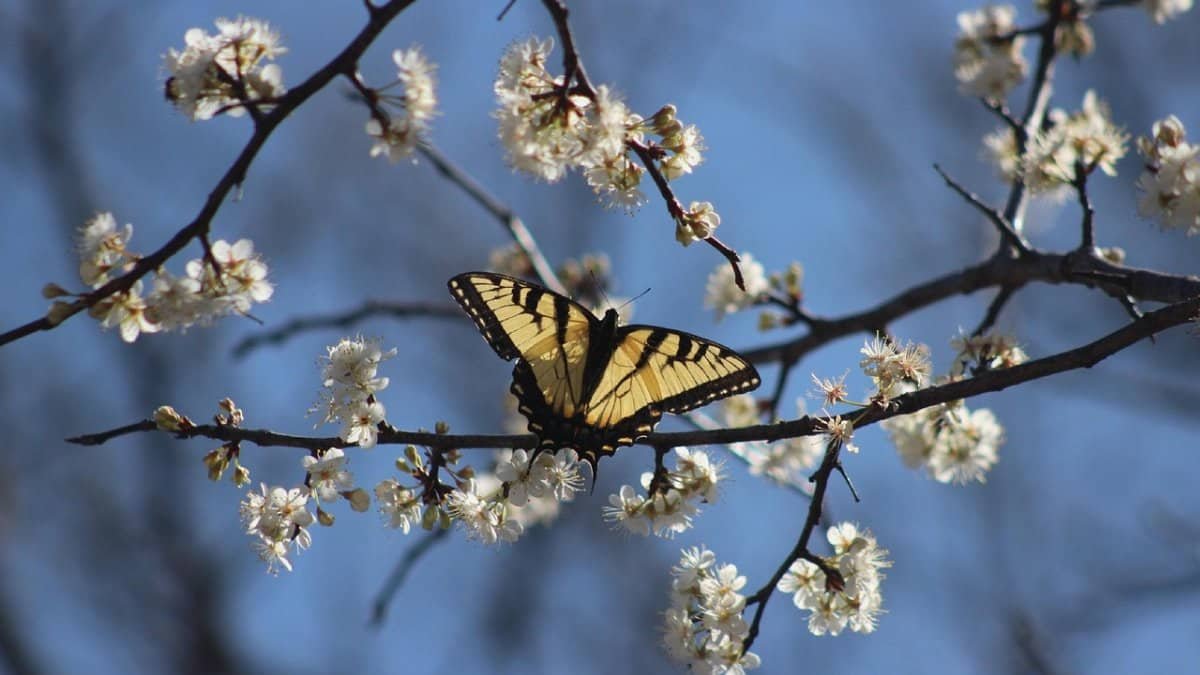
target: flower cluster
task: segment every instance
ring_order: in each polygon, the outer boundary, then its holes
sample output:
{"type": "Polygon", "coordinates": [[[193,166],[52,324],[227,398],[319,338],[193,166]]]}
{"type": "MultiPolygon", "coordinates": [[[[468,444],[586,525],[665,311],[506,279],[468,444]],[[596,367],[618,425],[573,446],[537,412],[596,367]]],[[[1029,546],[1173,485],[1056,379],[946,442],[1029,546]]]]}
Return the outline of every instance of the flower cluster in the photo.
{"type": "Polygon", "coordinates": [[[514,542],[523,534],[524,527],[521,522],[515,518],[501,492],[487,493],[481,490],[474,479],[470,479],[458,489],[450,493],[446,500],[446,508],[451,518],[458,521],[467,532],[467,537],[489,545],[501,542],[514,542]]]}
{"type": "Polygon", "coordinates": [[[926,345],[909,343],[900,345],[889,338],[877,335],[872,339],[867,341],[860,352],[864,355],[859,364],[863,371],[873,382],[875,389],[870,401],[881,404],[886,404],[894,397],[923,386],[928,380],[931,373],[931,365],[929,359],[929,350],[926,345]]]}
{"type": "Polygon", "coordinates": [[[385,408],[376,398],[376,393],[386,388],[389,383],[388,377],[378,377],[377,370],[381,361],[395,356],[396,350],[382,351],[377,339],[365,340],[359,337],[354,339],[344,338],[335,345],[328,347],[322,371],[323,388],[320,404],[310,412],[323,408],[325,412],[324,422],[341,422],[343,426],[339,437],[347,444],[356,444],[364,448],[372,447],[377,443],[379,424],[385,420],[385,408]]]}
{"type": "Polygon", "coordinates": [[[720,265],[708,276],[704,301],[704,305],[715,310],[717,321],[721,320],[724,316],[752,306],[759,303],[762,295],[768,291],[770,286],[762,264],[755,260],[750,253],[742,253],[740,265],[745,283],[745,292],[737,286],[732,266],[724,263],[720,265]]]}
{"type": "Polygon", "coordinates": [[[262,484],[259,492],[250,491],[240,505],[240,513],[248,533],[255,538],[255,549],[261,559],[267,563],[269,572],[276,573],[279,566],[291,572],[293,566],[288,558],[289,552],[307,549],[311,543],[311,535],[307,528],[314,522],[313,514],[306,509],[310,494],[307,488],[299,487],[288,490],[282,487],[272,487],[262,484]]]}
{"type": "Polygon", "coordinates": [[[998,460],[998,450],[1004,439],[1003,429],[989,409],[971,411],[961,402],[929,407],[912,414],[894,417],[883,421],[881,425],[887,432],[905,464],[912,468],[924,467],[932,478],[943,483],[965,484],[972,481],[985,482],[987,473],[998,460]]]}
{"type": "Polygon", "coordinates": [[[1155,220],[1167,228],[1182,228],[1188,236],[1200,233],[1200,147],[1187,142],[1184,125],[1174,115],[1153,124],[1152,137],[1140,137],[1137,141],[1138,151],[1146,160],[1145,170],[1137,181],[1137,187],[1143,193],[1139,203],[1139,213],[1144,217],[1155,220]]]}
{"type": "Polygon", "coordinates": [[[1081,109],[1073,114],[1060,109],[1052,110],[1048,116],[1049,126],[1041,130],[1031,138],[1021,163],[1021,173],[1028,187],[1035,192],[1048,192],[1072,183],[1076,176],[1077,166],[1087,174],[1098,168],[1111,177],[1116,175],[1116,162],[1125,155],[1128,135],[1111,121],[1108,106],[1097,98],[1094,91],[1090,90],[1085,94],[1081,109]]]}
{"type": "Polygon", "coordinates": [[[882,570],[892,565],[886,558],[888,552],[880,547],[872,535],[850,523],[842,523],[827,531],[827,538],[834,549],[834,555],[823,562],[837,571],[840,579],[830,578],[822,568],[810,561],[801,559],[794,562],[777,586],[780,591],[793,594],[793,601],[797,608],[810,611],[809,630],[813,635],[820,636],[827,634],[836,636],[848,627],[854,632],[869,633],[874,631],[878,617],[882,610],[881,582],[884,577],[882,570]]]}
{"type": "MultiPolygon", "coordinates": [[[[232,314],[247,314],[254,303],[269,301],[274,289],[267,278],[268,268],[247,238],[232,244],[220,239],[208,248],[211,255],[189,261],[185,266],[186,274],[178,278],[162,268],[156,270],[151,292],[143,297],[143,285],[140,280],[127,289],[102,299],[88,310],[106,328],[118,327],[123,341],[134,342],[139,334],[187,328],[197,324],[205,325],[217,317],[232,314]]],[[[96,215],[80,228],[77,238],[77,250],[80,256],[79,272],[84,283],[94,289],[102,287],[115,276],[129,271],[141,257],[127,248],[132,235],[132,224],[118,229],[113,214],[105,212],[96,215]]],[[[54,286],[51,296],[69,295],[63,290],[54,286]]],[[[51,313],[67,304],[59,301],[51,309],[51,313]]]]}
{"type": "Polygon", "coordinates": [[[165,58],[165,67],[170,74],[165,87],[167,98],[182,112],[193,120],[207,120],[221,113],[239,116],[245,112],[245,106],[256,102],[260,105],[273,101],[284,93],[281,70],[276,64],[263,64],[286,51],[279,43],[279,37],[265,22],[251,18],[239,17],[232,20],[222,18],[214,21],[219,33],[210,35],[200,28],[189,29],[184,35],[185,47],[182,51],[170,49],[165,58]]]}
{"type": "Polygon", "coordinates": [[[950,342],[956,353],[950,372],[951,376],[972,375],[987,371],[1011,367],[1025,362],[1028,357],[1012,336],[1001,334],[971,335],[961,334],[950,342]]]}
{"type": "Polygon", "coordinates": [[[642,494],[629,485],[623,485],[617,494],[609,495],[610,506],[603,507],[605,519],[643,537],[653,532],[656,536],[668,538],[691,528],[693,516],[700,512],[696,502],[714,503],[718,494],[717,486],[723,478],[722,465],[710,461],[705,451],[675,448],[676,461],[674,470],[663,472],[656,482],[654,473],[646,472],[641,477],[641,484],[646,493],[642,494]]]}
{"type": "Polygon", "coordinates": [[[743,652],[744,642],[749,633],[749,625],[743,615],[747,598],[740,592],[747,582],[733,564],[718,565],[713,552],[702,546],[683,550],[680,563],[672,569],[671,607],[664,613],[664,645],[671,658],[687,665],[696,673],[742,673],[760,666],[760,658],[751,652],[743,652]]]}
{"type": "Polygon", "coordinates": [[[418,47],[393,51],[393,60],[398,70],[397,83],[403,87],[402,95],[395,97],[381,97],[382,101],[395,101],[399,110],[389,115],[379,108],[365,126],[367,134],[377,140],[369,152],[372,157],[384,155],[392,162],[411,155],[419,141],[428,134],[430,123],[435,114],[437,104],[434,73],[436,66],[429,62],[418,47]]]}
{"type": "MultiPolygon", "coordinates": [[[[631,143],[648,153],[668,181],[690,173],[703,159],[703,138],[696,127],[678,121],[674,106],[666,105],[648,120],[632,112],[608,85],[600,85],[591,93],[575,87],[563,77],[548,73],[547,64],[554,40],[533,38],[511,45],[502,58],[494,86],[498,107],[495,114],[499,124],[499,137],[506,150],[507,159],[512,167],[548,182],[557,182],[571,169],[580,171],[600,202],[632,212],[647,201],[639,186],[646,169],[631,158],[631,143]],[[647,141],[646,134],[655,134],[659,141],[647,141]]],[[[677,219],[680,230],[700,238],[707,237],[720,221],[713,208],[697,203],[677,219]]]]}
{"type": "MultiPolygon", "coordinates": [[[[453,521],[448,502],[455,491],[474,489],[471,485],[475,472],[470,465],[456,468],[461,456],[457,450],[427,451],[423,456],[415,446],[409,445],[395,463],[398,470],[414,479],[416,484],[407,485],[395,479],[385,479],[374,487],[377,505],[388,526],[408,534],[414,524],[419,524],[424,530],[449,529],[453,521]],[[454,480],[452,485],[441,483],[442,473],[454,480]]],[[[437,433],[447,433],[449,428],[440,422],[436,427],[437,433]]]]}
{"type": "Polygon", "coordinates": [[[1028,70],[1028,64],[1023,55],[1024,37],[1014,34],[1016,10],[1010,5],[998,6],[990,5],[978,10],[960,13],[957,17],[960,32],[955,42],[954,57],[954,71],[962,92],[967,95],[986,98],[998,101],[1003,100],[1009,91],[1023,80],[1028,70]]]}
{"type": "Polygon", "coordinates": [[[512,507],[523,508],[536,501],[570,502],[582,489],[584,484],[577,453],[568,449],[555,454],[544,451],[531,460],[529,451],[518,449],[510,452],[498,462],[495,472],[496,477],[502,482],[502,488],[508,502],[512,507]]]}

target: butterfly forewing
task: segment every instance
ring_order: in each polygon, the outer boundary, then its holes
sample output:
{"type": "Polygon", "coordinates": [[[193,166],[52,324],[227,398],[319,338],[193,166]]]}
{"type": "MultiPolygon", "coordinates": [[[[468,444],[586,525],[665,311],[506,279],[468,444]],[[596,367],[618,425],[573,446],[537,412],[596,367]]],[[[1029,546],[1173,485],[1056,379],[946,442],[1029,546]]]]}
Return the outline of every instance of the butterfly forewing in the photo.
{"type": "Polygon", "coordinates": [[[586,309],[564,297],[532,284],[503,275],[477,272],[458,275],[450,280],[449,287],[454,297],[473,319],[486,340],[501,357],[509,361],[518,357],[528,364],[537,387],[548,407],[557,414],[570,418],[580,408],[584,389],[583,379],[592,326],[596,321],[586,309]]]}

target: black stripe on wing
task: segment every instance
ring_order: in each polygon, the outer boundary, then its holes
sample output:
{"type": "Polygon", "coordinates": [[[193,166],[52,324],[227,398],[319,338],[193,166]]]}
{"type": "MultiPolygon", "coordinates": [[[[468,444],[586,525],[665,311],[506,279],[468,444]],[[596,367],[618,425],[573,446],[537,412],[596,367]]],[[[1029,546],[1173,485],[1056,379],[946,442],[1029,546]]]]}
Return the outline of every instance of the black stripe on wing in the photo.
{"type": "MultiPolygon", "coordinates": [[[[481,295],[476,283],[475,279],[480,278],[496,287],[501,287],[500,279],[485,274],[475,272],[461,274],[451,278],[448,282],[448,287],[453,297],[472,319],[483,336],[502,359],[511,360],[521,355],[511,339],[499,324],[494,312],[481,295]]],[[[513,284],[514,304],[520,287],[513,284]]]]}

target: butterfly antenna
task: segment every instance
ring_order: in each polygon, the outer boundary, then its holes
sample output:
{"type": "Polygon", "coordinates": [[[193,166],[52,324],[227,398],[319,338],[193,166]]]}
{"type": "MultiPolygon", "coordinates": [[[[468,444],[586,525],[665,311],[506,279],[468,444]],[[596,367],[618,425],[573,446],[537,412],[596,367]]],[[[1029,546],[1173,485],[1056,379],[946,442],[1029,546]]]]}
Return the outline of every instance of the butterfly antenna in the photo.
{"type": "Polygon", "coordinates": [[[633,303],[646,295],[651,291],[651,287],[647,287],[646,289],[637,295],[631,298],[621,305],[620,307],[616,308],[618,312],[625,307],[633,303]]]}

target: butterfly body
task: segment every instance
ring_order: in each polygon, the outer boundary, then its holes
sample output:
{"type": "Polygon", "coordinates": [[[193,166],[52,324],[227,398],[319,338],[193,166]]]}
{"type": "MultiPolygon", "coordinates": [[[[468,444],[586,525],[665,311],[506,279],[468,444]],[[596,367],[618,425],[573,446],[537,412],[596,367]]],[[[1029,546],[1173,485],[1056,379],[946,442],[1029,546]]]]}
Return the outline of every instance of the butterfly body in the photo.
{"type": "Polygon", "coordinates": [[[474,272],[454,276],[448,284],[452,294],[472,318],[487,341],[502,358],[515,361],[511,390],[518,400],[518,409],[528,420],[528,429],[539,438],[538,451],[572,447],[595,469],[598,459],[649,434],[665,412],[679,413],[758,386],[759,378],[752,365],[733,351],[707,339],[662,327],[643,325],[619,326],[617,311],[610,309],[600,318],[569,298],[525,281],[494,273],[474,272]]]}

